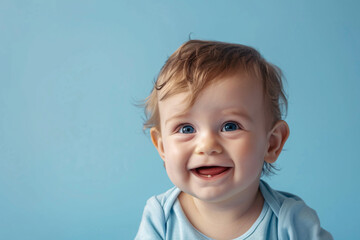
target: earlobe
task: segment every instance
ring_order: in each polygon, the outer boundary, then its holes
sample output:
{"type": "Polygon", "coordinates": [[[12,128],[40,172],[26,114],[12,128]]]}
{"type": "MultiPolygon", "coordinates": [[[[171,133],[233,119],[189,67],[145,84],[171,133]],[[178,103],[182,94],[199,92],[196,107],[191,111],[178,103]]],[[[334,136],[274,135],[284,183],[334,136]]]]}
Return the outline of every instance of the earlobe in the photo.
{"type": "Polygon", "coordinates": [[[288,138],[290,130],[289,129],[288,125],[285,121],[281,120],[277,122],[269,133],[268,138],[268,147],[267,151],[265,155],[265,161],[268,163],[274,163],[277,159],[280,154],[285,143],[288,138]]]}
{"type": "Polygon", "coordinates": [[[161,158],[164,160],[165,158],[163,143],[160,131],[157,128],[153,127],[150,130],[151,139],[153,144],[157,150],[161,158]]]}

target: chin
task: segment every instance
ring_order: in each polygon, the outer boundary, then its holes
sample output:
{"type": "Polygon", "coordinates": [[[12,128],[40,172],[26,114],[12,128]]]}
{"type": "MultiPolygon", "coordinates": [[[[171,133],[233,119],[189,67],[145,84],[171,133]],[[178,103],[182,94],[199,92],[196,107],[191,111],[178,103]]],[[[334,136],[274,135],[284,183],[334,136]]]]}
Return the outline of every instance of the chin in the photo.
{"type": "Polygon", "coordinates": [[[208,189],[204,188],[197,191],[189,192],[187,193],[198,199],[205,202],[211,203],[215,203],[224,201],[231,197],[232,194],[228,191],[225,189],[208,189]]]}

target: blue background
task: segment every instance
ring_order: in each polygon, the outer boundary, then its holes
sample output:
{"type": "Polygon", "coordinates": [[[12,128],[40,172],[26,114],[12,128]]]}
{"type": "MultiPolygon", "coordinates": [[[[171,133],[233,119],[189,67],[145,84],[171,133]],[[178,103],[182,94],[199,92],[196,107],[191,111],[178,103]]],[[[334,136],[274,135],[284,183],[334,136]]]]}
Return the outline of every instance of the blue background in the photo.
{"type": "Polygon", "coordinates": [[[142,110],[133,104],[149,95],[154,80],[168,56],[189,38],[217,40],[241,43],[256,47],[268,60],[281,67],[287,79],[286,87],[289,95],[289,110],[287,120],[291,129],[291,135],[278,162],[281,172],[267,180],[274,188],[296,193],[318,212],[323,226],[331,232],[336,239],[360,239],[358,215],[360,198],[359,187],[360,85],[360,5],[358,1],[309,0],[297,1],[282,0],[176,1],[88,1],[22,1],[0,0],[0,239],[134,239],[146,199],[171,187],[161,161],[148,136],[142,132],[142,110]]]}

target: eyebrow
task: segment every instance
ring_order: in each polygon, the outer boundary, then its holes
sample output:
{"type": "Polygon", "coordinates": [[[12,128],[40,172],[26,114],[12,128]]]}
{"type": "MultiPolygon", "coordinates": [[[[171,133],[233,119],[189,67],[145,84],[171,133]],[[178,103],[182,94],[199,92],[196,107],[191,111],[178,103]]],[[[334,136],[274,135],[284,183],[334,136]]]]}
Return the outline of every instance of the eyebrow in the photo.
{"type": "MultiPolygon", "coordinates": [[[[251,124],[253,121],[253,120],[250,116],[250,115],[243,111],[241,111],[237,109],[227,109],[222,111],[221,110],[221,114],[228,115],[236,115],[240,117],[245,119],[245,120],[250,122],[251,124]]],[[[175,119],[180,118],[184,118],[188,116],[188,114],[186,113],[180,113],[172,116],[165,121],[165,125],[166,127],[167,123],[175,119]]]]}
{"type": "Polygon", "coordinates": [[[222,114],[232,115],[236,115],[246,119],[247,121],[252,122],[253,122],[253,120],[250,116],[250,115],[243,111],[241,111],[237,109],[227,109],[222,111],[222,114]]]}
{"type": "Polygon", "coordinates": [[[165,125],[166,127],[167,123],[175,119],[180,118],[184,118],[189,115],[185,113],[178,113],[180,114],[176,114],[172,116],[165,121],[165,125]]]}

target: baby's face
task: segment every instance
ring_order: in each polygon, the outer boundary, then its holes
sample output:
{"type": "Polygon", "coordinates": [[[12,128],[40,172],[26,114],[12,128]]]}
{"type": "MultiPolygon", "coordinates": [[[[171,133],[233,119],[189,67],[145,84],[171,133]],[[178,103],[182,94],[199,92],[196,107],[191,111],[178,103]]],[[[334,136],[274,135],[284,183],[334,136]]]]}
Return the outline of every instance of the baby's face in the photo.
{"type": "Polygon", "coordinates": [[[224,201],[241,196],[245,196],[249,192],[258,188],[259,180],[268,146],[268,138],[266,128],[266,118],[262,85],[260,80],[238,75],[224,77],[208,86],[200,93],[193,106],[186,110],[188,93],[180,93],[159,102],[161,133],[153,129],[151,133],[154,143],[165,163],[167,173],[172,182],[183,191],[201,200],[212,202],[224,201]]]}

